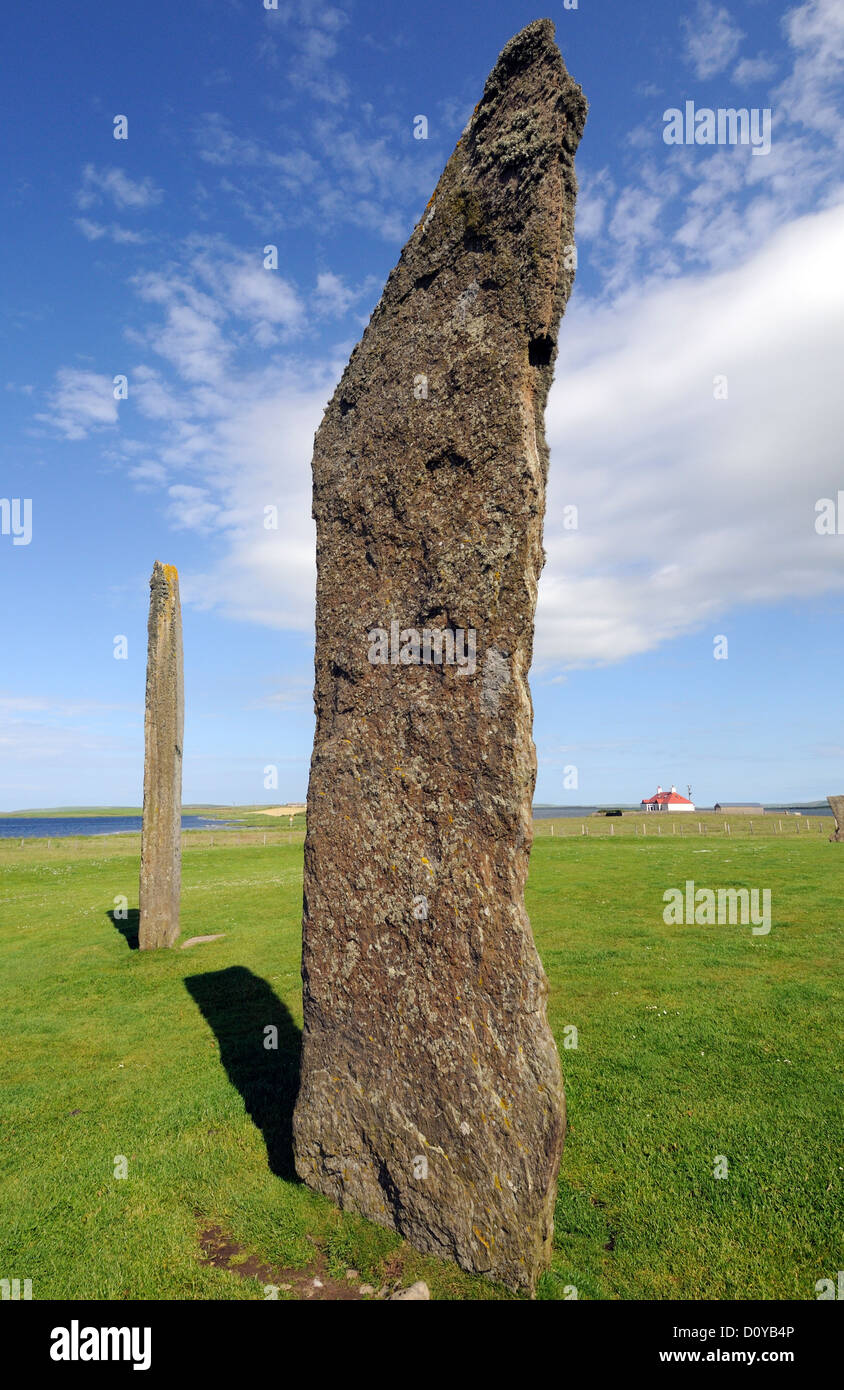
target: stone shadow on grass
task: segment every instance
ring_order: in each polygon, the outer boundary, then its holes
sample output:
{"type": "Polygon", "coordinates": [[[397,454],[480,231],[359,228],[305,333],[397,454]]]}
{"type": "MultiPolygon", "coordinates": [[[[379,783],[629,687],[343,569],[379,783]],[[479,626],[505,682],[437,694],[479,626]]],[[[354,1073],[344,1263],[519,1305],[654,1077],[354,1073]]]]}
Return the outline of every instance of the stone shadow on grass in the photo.
{"type": "Polygon", "coordinates": [[[242,1096],[249,1116],[263,1135],[271,1172],[289,1181],[298,1181],[293,1160],[292,1119],[299,1081],[301,1031],[268,983],[243,966],[235,966],[185,978],[185,985],[219,1042],[221,1061],[230,1080],[242,1096]],[[266,1028],[271,1025],[277,1029],[277,1049],[265,1048],[266,1028]]]}
{"type": "Polygon", "coordinates": [[[125,919],[117,917],[114,910],[108,911],[107,916],[116,930],[124,936],[130,950],[139,950],[139,908],[128,909],[125,919]]]}

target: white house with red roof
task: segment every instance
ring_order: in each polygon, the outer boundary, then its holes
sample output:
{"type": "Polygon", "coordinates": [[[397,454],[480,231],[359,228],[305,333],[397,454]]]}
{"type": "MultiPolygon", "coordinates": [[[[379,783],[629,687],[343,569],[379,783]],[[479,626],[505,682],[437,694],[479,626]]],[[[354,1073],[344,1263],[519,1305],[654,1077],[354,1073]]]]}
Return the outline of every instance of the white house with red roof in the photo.
{"type": "Polygon", "coordinates": [[[669,792],[665,792],[658,786],[656,794],[650,798],[642,800],[641,805],[643,810],[650,812],[690,812],[695,810],[694,804],[689,800],[678,793],[675,786],[672,786],[669,792]]]}

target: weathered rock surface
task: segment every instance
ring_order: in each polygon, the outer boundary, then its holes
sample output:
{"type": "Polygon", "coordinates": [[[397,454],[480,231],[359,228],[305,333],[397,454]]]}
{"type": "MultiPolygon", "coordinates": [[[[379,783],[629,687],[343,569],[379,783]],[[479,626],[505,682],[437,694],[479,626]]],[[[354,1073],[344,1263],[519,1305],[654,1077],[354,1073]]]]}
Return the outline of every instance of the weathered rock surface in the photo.
{"type": "Polygon", "coordinates": [[[424,1281],[418,1281],[409,1287],[392,1294],[389,1301],[426,1301],[430,1300],[430,1291],[427,1285],[424,1281]]]}
{"type": "Polygon", "coordinates": [[[560,1063],[545,1013],[547,986],[524,907],[536,767],[529,682],[548,458],[543,423],[559,321],[573,278],[574,155],[585,121],[586,100],[563,66],[550,20],[534,22],[506,46],[330,402],[315,441],[313,465],[318,554],[315,741],[309,784],[304,897],[304,1031],[301,1085],[294,1118],[295,1165],[302,1179],[344,1206],[397,1230],[415,1245],[517,1287],[531,1288],[548,1258],[565,1119],[560,1063]]]}
{"type": "Polygon", "coordinates": [[[139,903],[139,947],[143,949],[172,946],[178,936],[181,877],[181,806],[184,699],[182,626],[177,568],[156,561],[150,583],[151,594],[148,628],[148,652],[146,688],[144,794],[139,903]]]}
{"type": "Polygon", "coordinates": [[[844,795],[840,796],[828,796],[827,799],[831,808],[835,821],[835,833],[830,837],[830,841],[844,841],[844,795]]]}

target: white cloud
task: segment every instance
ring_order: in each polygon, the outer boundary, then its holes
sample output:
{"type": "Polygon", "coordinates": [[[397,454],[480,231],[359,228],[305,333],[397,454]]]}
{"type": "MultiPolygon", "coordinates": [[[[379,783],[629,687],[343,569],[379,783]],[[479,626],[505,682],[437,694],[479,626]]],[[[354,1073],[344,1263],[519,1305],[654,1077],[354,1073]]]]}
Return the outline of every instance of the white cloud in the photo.
{"type": "Polygon", "coordinates": [[[259,53],[270,66],[278,67],[282,54],[288,58],[287,77],[292,88],[305,92],[319,100],[334,104],[347,100],[350,90],[346,79],[330,66],[338,50],[337,34],[349,21],[348,15],[340,7],[318,3],[313,0],[298,0],[297,3],[280,4],[277,9],[265,11],[267,35],[259,47],[259,53]],[[282,26],[284,30],[283,44],[279,44],[275,34],[282,26]]]}
{"type": "MultiPolygon", "coordinates": [[[[814,533],[815,501],[842,486],[839,439],[844,431],[844,401],[834,384],[835,364],[844,352],[844,285],[837,272],[844,208],[832,208],[781,228],[748,258],[716,272],[640,284],[610,304],[574,300],[562,326],[557,374],[547,413],[551,460],[546,537],[549,561],[541,582],[536,647],[538,664],[552,674],[572,665],[608,662],[641,653],[744,605],[820,594],[844,583],[839,542],[814,533]],[[579,507],[579,530],[565,530],[561,508],[571,502],[579,507]],[[729,400],[713,399],[713,377],[728,376],[729,400]]],[[[307,632],[312,627],[315,565],[310,470],[313,436],[343,362],[274,361],[252,370],[236,371],[226,359],[213,383],[196,380],[191,355],[179,360],[185,389],[162,391],[156,371],[144,378],[168,427],[153,457],[172,480],[167,500],[173,524],[216,535],[216,560],[203,572],[183,575],[183,600],[242,620],[307,632]],[[266,507],[278,508],[278,530],[265,530],[266,507]]],[[[226,309],[220,301],[204,315],[213,323],[226,309]]],[[[229,281],[220,276],[220,300],[229,300],[229,281]]]]}
{"type": "Polygon", "coordinates": [[[775,75],[777,63],[764,55],[760,55],[755,58],[749,58],[741,59],[737,64],[733,73],[733,80],[739,83],[749,83],[765,81],[775,75]]]}
{"type": "Polygon", "coordinates": [[[223,115],[215,112],[202,113],[194,124],[193,134],[197,144],[199,157],[206,163],[223,167],[230,166],[254,169],[264,167],[290,191],[300,191],[302,184],[311,182],[319,172],[320,167],[317,161],[300,146],[282,152],[253,138],[236,135],[223,115]]]}
{"type": "Polygon", "coordinates": [[[151,420],[173,421],[187,418],[191,411],[182,394],[175,394],[162,379],[160,373],[143,364],[133,368],[130,375],[130,389],[133,401],[142,414],[151,420]]]}
{"type": "MultiPolygon", "coordinates": [[[[601,278],[603,296],[615,295],[650,279],[734,265],[758,248],[777,228],[814,209],[844,201],[841,154],[844,137],[841,73],[844,68],[844,11],[839,0],[810,0],[787,13],[782,23],[791,72],[774,90],[763,89],[765,105],[773,113],[770,152],[756,157],[750,145],[665,145],[663,116],[638,123],[627,135],[637,152],[636,160],[628,160],[626,181],[617,190],[609,170],[596,177],[580,174],[586,201],[586,222],[578,221],[578,233],[593,238],[588,250],[590,267],[601,278]],[[610,237],[594,236],[594,225],[609,227],[610,237]]],[[[693,40],[707,41],[698,57],[720,62],[730,50],[733,26],[724,19],[724,11],[704,4],[698,28],[690,32],[693,40]],[[708,46],[713,30],[723,38],[708,46]]],[[[732,71],[735,81],[768,81],[769,67],[766,54],[740,61],[732,71]]],[[[734,104],[752,106],[750,94],[734,95],[734,104]]],[[[709,102],[708,93],[696,97],[698,107],[709,102]]]]}
{"type": "Polygon", "coordinates": [[[212,528],[220,516],[220,507],[211,500],[206,489],[191,485],[173,485],[167,490],[171,501],[168,511],[168,517],[172,525],[177,529],[189,529],[199,531],[206,531],[212,528]]]}
{"type": "Polygon", "coordinates": [[[284,688],[273,691],[250,702],[247,708],[254,709],[266,709],[274,711],[289,710],[311,710],[313,703],[313,674],[309,671],[299,676],[288,677],[284,688]]]}
{"type": "Polygon", "coordinates": [[[844,281],[837,271],[844,230],[844,209],[837,208],[794,222],[738,268],[629,293],[617,304],[597,307],[574,303],[563,324],[556,378],[548,409],[548,435],[552,453],[545,541],[549,560],[540,584],[536,659],[551,666],[610,662],[645,651],[742,605],[809,596],[844,587],[840,542],[816,535],[814,503],[841,485],[840,440],[844,427],[844,399],[834,388],[835,364],[844,352],[844,281]],[[562,507],[572,503],[579,508],[579,530],[564,530],[562,507]],[[713,399],[713,377],[728,376],[729,400],[713,399]]]}
{"type": "Polygon", "coordinates": [[[663,200],[656,196],[644,193],[639,187],[624,189],[617,201],[609,227],[610,235],[618,242],[632,242],[638,251],[642,243],[656,239],[659,235],[658,221],[663,205],[663,200]]]}
{"type": "Polygon", "coordinates": [[[347,223],[374,231],[386,240],[404,242],[412,227],[412,212],[421,211],[435,185],[448,150],[412,148],[419,142],[408,142],[410,123],[402,130],[393,117],[377,118],[370,104],[359,106],[355,124],[349,124],[344,112],[333,110],[308,125],[309,150],[300,145],[281,152],[255,138],[236,135],[220,113],[206,113],[195,123],[194,134],[201,159],[212,165],[249,171],[249,178],[223,177],[217,187],[233,199],[243,216],[259,230],[266,241],[274,239],[267,229],[312,222],[324,229],[347,223]],[[280,188],[296,194],[295,199],[279,199],[280,188]]]}
{"type": "Polygon", "coordinates": [[[695,18],[682,21],[685,34],[685,55],[699,78],[708,78],[724,70],[737,54],[743,35],[725,7],[718,7],[710,0],[699,0],[695,18]]]}
{"type": "Polygon", "coordinates": [[[788,42],[797,55],[792,73],[774,94],[780,110],[790,120],[827,137],[840,149],[844,144],[844,128],[840,109],[842,93],[842,72],[844,68],[844,7],[839,0],[809,0],[806,4],[788,12],[783,22],[788,42]]]}
{"type": "MultiPolygon", "coordinates": [[[[215,564],[207,574],[182,574],[182,600],[200,607],[217,607],[231,616],[279,627],[309,628],[313,612],[302,596],[314,592],[314,538],[310,512],[310,462],[314,433],[341,366],[341,362],[269,356],[258,367],[238,367],[238,349],[249,348],[262,326],[283,332],[304,313],[298,295],[276,274],[233,252],[225,243],[193,241],[182,265],[136,277],[134,284],[143,300],[160,308],[163,317],[132,337],[157,353],[174,371],[168,374],[144,361],[131,368],[130,393],[140,412],[163,427],[157,444],[140,446],[125,438],[122,447],[128,474],[140,488],[168,485],[166,515],[173,527],[217,535],[215,564]],[[266,507],[278,508],[279,530],[265,529],[266,507]]],[[[323,306],[358,296],[328,271],[319,285],[323,306]]]]}
{"type": "Polygon", "coordinates": [[[129,475],[141,491],[154,490],[164,486],[167,480],[167,471],[161,464],[153,460],[146,460],[129,468],[129,475]]]}
{"type": "Polygon", "coordinates": [[[183,377],[191,381],[212,382],[220,379],[232,350],[220,327],[226,311],[212,297],[201,292],[186,278],[173,271],[143,273],[133,280],[142,298],[151,303],[160,305],[164,311],[164,322],[150,328],[144,338],[157,352],[171,363],[183,377]]]}
{"type": "Polygon", "coordinates": [[[75,225],[90,242],[107,238],[118,244],[141,244],[148,238],[142,233],[136,232],[114,223],[107,225],[96,223],[86,218],[76,218],[75,225]]]}
{"type": "Polygon", "coordinates": [[[110,199],[119,210],[143,210],[160,202],[163,194],[149,177],[134,181],[119,168],[98,169],[92,164],[87,164],[83,170],[82,185],[77,195],[77,202],[80,208],[86,209],[110,199]]]}
{"type": "Polygon", "coordinates": [[[45,697],[27,696],[8,696],[0,695],[0,712],[7,713],[15,713],[39,711],[43,711],[49,708],[49,702],[45,697]]]}
{"type": "Polygon", "coordinates": [[[318,274],[314,302],[315,307],[318,313],[328,316],[342,317],[360,296],[361,290],[353,290],[346,286],[342,278],[332,272],[328,271],[318,274]]]}
{"type": "Polygon", "coordinates": [[[56,383],[50,396],[47,410],[36,415],[36,419],[58,430],[67,440],[82,440],[93,430],[116,425],[118,418],[118,406],[113,394],[114,387],[112,378],[87,370],[72,368],[60,368],[56,375],[56,383]]]}
{"type": "MultiPolygon", "coordinates": [[[[228,382],[225,409],[202,425],[202,445],[192,462],[192,471],[201,479],[204,495],[194,500],[199,508],[212,501],[218,505],[217,515],[197,516],[200,527],[212,520],[218,531],[217,560],[208,572],[183,575],[182,600],[203,608],[218,608],[228,616],[273,627],[308,631],[312,629],[315,574],[315,537],[312,519],[310,463],[314,437],[339,364],[330,365],[317,374],[302,364],[284,368],[273,368],[228,382]],[[277,507],[278,530],[266,529],[267,507],[277,507]]],[[[164,452],[164,461],[175,465],[184,454],[177,442],[164,452]]],[[[180,521],[188,523],[189,497],[180,521]]]]}
{"type": "MultiPolygon", "coordinates": [[[[304,306],[294,286],[278,272],[263,268],[263,251],[250,254],[236,251],[220,238],[193,238],[185,247],[184,265],[141,274],[133,282],[145,300],[163,307],[165,319],[142,334],[133,333],[133,340],[145,343],[172,363],[181,375],[194,382],[220,383],[241,336],[265,349],[281,341],[304,322],[304,306]],[[239,330],[226,322],[230,317],[243,321],[239,330]],[[208,287],[201,290],[196,281],[208,287]]],[[[148,377],[146,397],[147,403],[154,399],[148,377]]]]}
{"type": "Polygon", "coordinates": [[[234,313],[263,325],[274,325],[293,329],[300,321],[303,314],[303,306],[295,290],[278,272],[265,269],[261,263],[241,261],[240,263],[223,268],[227,305],[234,313]]]}
{"type": "MultiPolygon", "coordinates": [[[[842,294],[835,243],[844,231],[844,210],[832,208],[797,220],[808,198],[832,196],[828,157],[791,126],[780,132],[769,157],[752,160],[747,149],[667,149],[655,128],[656,153],[637,162],[637,176],[618,191],[609,169],[582,178],[577,229],[603,282],[603,300],[589,303],[576,294],[564,323],[547,424],[552,456],[546,538],[549,560],[540,588],[536,657],[553,674],[572,664],[612,661],[650,649],[739,605],[806,596],[842,584],[836,540],[814,534],[814,501],[836,491],[842,408],[830,365],[844,345],[833,315],[842,294]],[[580,530],[564,531],[560,508],[571,501],[580,507],[580,530]],[[730,400],[713,400],[713,376],[729,378],[730,400]]],[[[135,279],[143,299],[162,310],[160,321],[133,338],[160,356],[133,369],[130,390],[140,412],[163,427],[159,442],[125,448],[136,485],[165,488],[167,516],[174,526],[214,535],[214,555],[202,573],[183,573],[183,600],[241,620],[310,632],[315,571],[310,466],[314,432],[345,360],[309,361],[290,350],[311,331],[307,312],[346,312],[358,294],[331,270],[320,273],[308,304],[280,273],[263,270],[260,239],[250,256],[215,238],[194,238],[179,263],[135,279]],[[265,508],[277,506],[279,530],[265,530],[265,508]]],[[[408,195],[414,178],[379,131],[349,132],[335,116],[311,124],[321,163],[308,199],[317,216],[370,223],[403,235],[396,194],[408,195]]],[[[825,73],[814,33],[791,18],[798,57],[816,54],[816,73],[825,73]]],[[[270,162],[267,150],[254,142],[229,151],[256,170],[270,162]]]]}
{"type": "Polygon", "coordinates": [[[587,172],[580,176],[575,212],[576,216],[575,229],[577,239],[592,239],[600,235],[604,225],[608,199],[614,191],[614,185],[608,170],[604,168],[596,173],[587,172]]]}

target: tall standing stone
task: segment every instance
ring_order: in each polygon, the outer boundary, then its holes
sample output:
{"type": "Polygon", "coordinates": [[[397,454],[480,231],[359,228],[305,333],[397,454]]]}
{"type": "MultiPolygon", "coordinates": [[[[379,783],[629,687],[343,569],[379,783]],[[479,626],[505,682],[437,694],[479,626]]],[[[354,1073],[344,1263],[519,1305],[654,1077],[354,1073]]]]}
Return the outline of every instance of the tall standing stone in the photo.
{"type": "Polygon", "coordinates": [[[830,841],[844,841],[844,795],[840,796],[828,796],[828,801],[832,811],[835,822],[835,833],[830,837],[830,841]]]}
{"type": "Polygon", "coordinates": [[[301,1178],[339,1203],[399,1232],[416,1246],[511,1285],[530,1289],[549,1258],[557,1175],[566,1123],[561,1068],[546,1016],[547,985],[524,906],[536,766],[529,681],[548,459],[543,420],[560,318],[573,280],[574,155],[587,113],[583,94],[564,68],[550,20],[534,22],[508,43],[343,375],[316,437],[313,467],[317,534],[316,729],[308,796],[303,928],[304,1032],[301,1083],[294,1118],[295,1161],[301,1178]]]}
{"type": "Polygon", "coordinates": [[[139,948],[171,947],[178,937],[181,881],[181,807],[184,710],[183,651],[178,574],[175,566],[155,562],[151,577],[145,715],[145,747],[144,794],[139,903],[139,948]]]}

